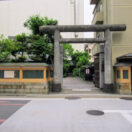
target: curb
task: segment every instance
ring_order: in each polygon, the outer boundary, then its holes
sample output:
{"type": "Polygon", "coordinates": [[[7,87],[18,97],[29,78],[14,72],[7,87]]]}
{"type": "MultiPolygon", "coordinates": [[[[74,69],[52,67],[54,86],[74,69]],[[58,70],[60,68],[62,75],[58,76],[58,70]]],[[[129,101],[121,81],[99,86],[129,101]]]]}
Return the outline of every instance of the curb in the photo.
{"type": "Polygon", "coordinates": [[[76,97],[87,98],[115,98],[128,97],[132,97],[132,95],[127,95],[113,94],[55,94],[41,95],[35,94],[21,95],[6,94],[0,94],[0,98],[30,98],[28,99],[33,98],[64,98],[70,96],[76,96],[74,97],[78,96],[76,97]]]}

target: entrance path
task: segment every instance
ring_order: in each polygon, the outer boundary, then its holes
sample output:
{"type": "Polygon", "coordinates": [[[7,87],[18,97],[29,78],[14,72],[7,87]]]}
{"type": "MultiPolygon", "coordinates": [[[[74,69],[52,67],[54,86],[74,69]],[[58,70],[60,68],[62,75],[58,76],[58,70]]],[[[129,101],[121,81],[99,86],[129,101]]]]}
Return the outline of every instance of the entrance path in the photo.
{"type": "Polygon", "coordinates": [[[98,88],[94,87],[94,84],[91,82],[80,79],[82,78],[79,78],[75,77],[77,78],[73,77],[68,77],[63,79],[62,93],[63,93],[67,94],[65,93],[71,94],[75,93],[76,94],[80,94],[78,93],[84,94],[82,93],[87,94],[97,94],[104,93],[98,88]]]}

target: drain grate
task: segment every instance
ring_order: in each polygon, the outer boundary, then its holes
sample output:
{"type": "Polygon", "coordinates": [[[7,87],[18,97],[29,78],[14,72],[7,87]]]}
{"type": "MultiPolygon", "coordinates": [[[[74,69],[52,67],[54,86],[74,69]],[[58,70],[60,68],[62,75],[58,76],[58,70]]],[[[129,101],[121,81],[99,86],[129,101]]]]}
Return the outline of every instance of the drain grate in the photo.
{"type": "Polygon", "coordinates": [[[104,112],[99,110],[88,110],[86,113],[90,115],[99,116],[104,115],[104,112]]]}
{"type": "Polygon", "coordinates": [[[132,97],[122,97],[119,99],[128,100],[132,100],[132,97]]]}
{"type": "Polygon", "coordinates": [[[80,98],[82,97],[72,96],[67,96],[69,97],[65,97],[65,99],[72,100],[82,99],[80,98]]]}

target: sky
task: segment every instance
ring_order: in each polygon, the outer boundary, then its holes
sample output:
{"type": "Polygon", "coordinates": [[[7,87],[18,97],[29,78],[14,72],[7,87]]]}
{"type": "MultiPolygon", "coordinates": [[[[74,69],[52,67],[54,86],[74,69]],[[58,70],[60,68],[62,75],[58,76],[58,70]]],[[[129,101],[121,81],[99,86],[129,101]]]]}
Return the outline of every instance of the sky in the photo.
{"type": "MultiPolygon", "coordinates": [[[[84,0],[84,24],[87,25],[91,25],[91,24],[93,17],[93,12],[94,6],[92,5],[90,5],[90,0],[84,0]]],[[[84,37],[89,38],[93,38],[94,34],[93,36],[93,33],[86,33],[85,32],[84,37]]]]}

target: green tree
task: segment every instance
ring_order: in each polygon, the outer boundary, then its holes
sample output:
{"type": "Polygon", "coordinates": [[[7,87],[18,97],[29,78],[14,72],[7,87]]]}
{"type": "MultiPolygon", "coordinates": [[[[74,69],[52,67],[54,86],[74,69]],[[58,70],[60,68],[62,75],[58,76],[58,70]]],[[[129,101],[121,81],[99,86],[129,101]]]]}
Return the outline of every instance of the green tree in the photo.
{"type": "Polygon", "coordinates": [[[32,31],[32,35],[29,36],[30,44],[30,46],[28,48],[28,54],[29,54],[31,59],[36,62],[40,62],[53,63],[53,48],[54,38],[54,34],[53,32],[49,32],[47,31],[43,32],[43,33],[39,31],[40,26],[49,25],[56,25],[58,24],[57,20],[50,19],[47,17],[40,17],[39,15],[36,15],[29,17],[25,23],[24,24],[25,28],[26,27],[32,31]]]}
{"type": "Polygon", "coordinates": [[[28,36],[24,33],[17,35],[14,40],[10,39],[6,39],[2,37],[0,37],[0,48],[1,46],[0,53],[0,61],[3,62],[8,62],[12,60],[14,63],[15,62],[25,62],[28,56],[34,61],[36,62],[40,62],[53,63],[53,48],[54,36],[53,32],[48,32],[46,31],[42,33],[39,31],[39,27],[45,25],[56,25],[58,24],[57,20],[50,19],[47,17],[40,17],[39,15],[36,15],[29,17],[25,23],[23,25],[33,32],[32,33],[30,36],[28,36]],[[15,57],[12,59],[12,56],[15,57]]]}
{"type": "Polygon", "coordinates": [[[72,56],[72,60],[73,64],[77,67],[79,67],[83,65],[84,66],[85,65],[87,65],[91,62],[89,62],[90,57],[88,53],[89,52],[83,52],[77,51],[73,53],[72,56]]]}
{"type": "Polygon", "coordinates": [[[64,77],[68,76],[69,69],[72,63],[71,59],[72,53],[73,55],[73,50],[72,45],[68,44],[63,44],[63,71],[64,77]]]}
{"type": "Polygon", "coordinates": [[[41,17],[38,15],[34,15],[30,17],[29,17],[25,23],[24,24],[25,28],[26,27],[30,30],[31,30],[34,35],[41,35],[41,36],[45,35],[46,36],[48,41],[53,43],[53,34],[54,36],[53,32],[49,32],[47,31],[43,32],[43,33],[39,31],[40,26],[49,25],[57,25],[58,23],[58,21],[56,20],[50,19],[47,17],[41,17]]]}
{"type": "Polygon", "coordinates": [[[47,37],[41,36],[31,35],[30,38],[31,38],[30,42],[31,40],[30,46],[28,48],[28,52],[29,56],[32,60],[36,62],[40,62],[53,63],[53,44],[47,43],[47,37]]]}
{"type": "Polygon", "coordinates": [[[10,62],[11,61],[10,56],[11,58],[11,53],[14,49],[15,51],[16,46],[15,48],[15,44],[14,41],[10,38],[5,38],[2,36],[0,36],[0,62],[10,62]]]}
{"type": "Polygon", "coordinates": [[[22,62],[26,61],[27,56],[28,42],[29,44],[28,36],[24,33],[16,35],[14,42],[15,42],[15,47],[17,48],[14,48],[13,52],[12,50],[12,55],[16,58],[11,60],[14,62],[22,62]]]}
{"type": "Polygon", "coordinates": [[[72,45],[68,44],[62,44],[63,46],[63,56],[64,60],[67,59],[65,60],[71,59],[71,57],[73,53],[74,49],[73,50],[72,45]]]}
{"type": "Polygon", "coordinates": [[[89,65],[91,63],[89,61],[90,57],[88,53],[89,52],[83,52],[77,51],[73,53],[72,56],[72,61],[75,67],[73,70],[73,76],[81,76],[83,79],[85,75],[85,66],[89,65]]]}

